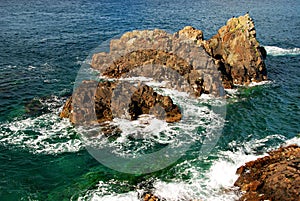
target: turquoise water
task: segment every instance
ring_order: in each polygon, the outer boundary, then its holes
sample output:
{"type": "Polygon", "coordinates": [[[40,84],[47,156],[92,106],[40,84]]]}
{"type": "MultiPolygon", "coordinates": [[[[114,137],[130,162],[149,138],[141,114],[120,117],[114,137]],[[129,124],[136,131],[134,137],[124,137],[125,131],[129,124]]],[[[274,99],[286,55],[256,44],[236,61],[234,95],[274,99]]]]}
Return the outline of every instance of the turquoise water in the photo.
{"type": "MultiPolygon", "coordinates": [[[[52,1],[43,0],[22,2],[1,0],[0,5],[0,137],[0,167],[1,172],[0,191],[0,200],[138,200],[138,193],[142,194],[143,189],[150,189],[156,194],[169,200],[187,200],[193,198],[208,200],[234,200],[236,195],[227,191],[236,180],[235,170],[246,161],[254,159],[283,144],[292,142],[299,143],[300,89],[300,39],[299,35],[300,25],[300,2],[296,0],[282,1],[199,1],[184,3],[180,1],[108,1],[101,0],[96,2],[88,0],[52,1]],[[255,22],[258,40],[264,45],[269,53],[266,62],[270,81],[249,87],[239,87],[228,92],[231,96],[226,102],[226,117],[211,119],[213,100],[203,98],[194,110],[205,111],[199,121],[200,127],[193,135],[195,142],[185,154],[175,163],[157,172],[138,175],[119,172],[102,165],[89,154],[80,138],[80,133],[66,120],[59,119],[57,115],[67,97],[71,94],[78,70],[87,62],[88,55],[103,42],[127,31],[138,29],[147,29],[158,28],[174,32],[189,24],[202,30],[206,39],[211,37],[230,17],[244,15],[248,10],[255,22]],[[224,123],[221,136],[207,157],[201,158],[201,140],[218,120],[224,123]]],[[[129,140],[115,145],[122,150],[131,145],[129,140]]],[[[172,136],[163,136],[163,140],[169,140],[172,136]]],[[[140,148],[132,146],[132,150],[140,148]]]]}

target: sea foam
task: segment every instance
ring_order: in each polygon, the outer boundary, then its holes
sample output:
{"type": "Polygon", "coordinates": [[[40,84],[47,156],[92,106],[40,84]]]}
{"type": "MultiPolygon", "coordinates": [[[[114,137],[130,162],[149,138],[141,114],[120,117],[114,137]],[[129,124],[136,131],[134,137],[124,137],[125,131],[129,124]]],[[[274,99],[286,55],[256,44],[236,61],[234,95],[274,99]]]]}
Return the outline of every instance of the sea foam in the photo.
{"type": "Polygon", "coordinates": [[[267,51],[267,55],[276,56],[280,56],[295,55],[299,55],[300,53],[300,48],[288,48],[286,49],[275,46],[264,46],[264,47],[266,50],[267,51]]]}
{"type": "MultiPolygon", "coordinates": [[[[264,138],[251,140],[247,142],[242,142],[232,141],[229,145],[233,150],[221,150],[211,155],[218,158],[216,159],[208,159],[202,162],[207,163],[211,163],[210,168],[206,169],[193,163],[197,162],[197,159],[186,160],[176,165],[175,168],[179,168],[182,170],[176,173],[176,178],[166,181],[156,177],[152,185],[153,189],[151,191],[154,195],[162,199],[169,201],[197,200],[216,201],[228,201],[237,200],[240,196],[234,184],[238,177],[236,173],[237,168],[249,161],[255,160],[260,157],[264,157],[271,148],[267,148],[262,152],[256,152],[267,145],[266,144],[275,139],[287,142],[283,144],[278,144],[278,146],[300,142],[298,136],[289,141],[283,136],[279,134],[275,134],[264,138]],[[185,175],[190,172],[191,177],[186,180],[181,179],[183,175],[185,175]]],[[[139,190],[131,191],[119,195],[109,188],[111,182],[114,186],[116,181],[112,181],[104,182],[100,181],[96,189],[87,191],[86,194],[79,198],[78,200],[90,199],[94,201],[113,200],[139,200],[139,190]]],[[[125,184],[120,183],[121,186],[125,184]]]]}
{"type": "Polygon", "coordinates": [[[50,99],[42,99],[39,101],[49,109],[49,113],[43,114],[36,117],[30,117],[23,119],[16,119],[11,122],[7,122],[1,123],[0,132],[0,143],[5,146],[11,146],[23,149],[36,154],[58,154],[68,152],[77,152],[83,148],[83,144],[77,135],[74,128],[71,124],[68,119],[63,119],[59,118],[58,113],[62,108],[57,106],[59,105],[61,106],[64,99],[61,99],[53,95],[50,99]]]}

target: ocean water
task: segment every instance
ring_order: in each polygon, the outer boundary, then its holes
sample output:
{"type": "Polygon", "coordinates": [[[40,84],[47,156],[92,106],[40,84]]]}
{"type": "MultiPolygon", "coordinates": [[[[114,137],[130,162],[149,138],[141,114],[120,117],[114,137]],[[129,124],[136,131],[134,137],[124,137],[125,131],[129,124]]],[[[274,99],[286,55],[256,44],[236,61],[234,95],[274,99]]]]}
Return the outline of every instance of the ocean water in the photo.
{"type": "MultiPolygon", "coordinates": [[[[296,143],[300,144],[300,126],[299,122],[300,110],[300,0],[249,1],[227,0],[189,1],[127,0],[129,1],[105,0],[94,1],[88,0],[69,0],[65,1],[33,0],[22,1],[12,0],[0,0],[0,151],[0,200],[139,200],[139,196],[147,187],[158,196],[170,201],[198,199],[209,200],[235,200],[239,195],[235,193],[232,186],[237,177],[235,170],[245,162],[264,155],[269,151],[285,144],[296,143]],[[87,64],[89,56],[100,44],[128,31],[139,29],[147,29],[160,28],[172,33],[188,25],[203,30],[205,39],[209,39],[232,16],[244,15],[248,11],[254,20],[259,42],[266,47],[268,54],[266,61],[268,71],[269,81],[246,87],[240,87],[226,92],[231,96],[225,101],[226,116],[215,115],[211,109],[216,100],[202,96],[198,103],[187,105],[188,109],[194,111],[190,125],[200,124],[200,130],[191,134],[195,143],[176,162],[161,170],[145,174],[128,174],[111,169],[100,163],[89,154],[76,129],[65,119],[60,119],[58,115],[65,100],[72,92],[77,74],[82,65],[87,64]],[[206,157],[201,157],[201,138],[207,136],[210,129],[221,125],[222,130],[221,135],[206,157]]],[[[122,135],[113,145],[124,155],[131,149],[141,153],[150,144],[144,143],[132,143],[122,135]]],[[[163,135],[149,136],[163,143],[172,143],[172,133],[163,135]]],[[[135,133],[134,125],[118,122],[118,125],[135,133]]],[[[153,126],[159,125],[162,130],[168,127],[164,122],[154,122],[153,126]]],[[[180,104],[180,95],[173,94],[180,104]]]]}

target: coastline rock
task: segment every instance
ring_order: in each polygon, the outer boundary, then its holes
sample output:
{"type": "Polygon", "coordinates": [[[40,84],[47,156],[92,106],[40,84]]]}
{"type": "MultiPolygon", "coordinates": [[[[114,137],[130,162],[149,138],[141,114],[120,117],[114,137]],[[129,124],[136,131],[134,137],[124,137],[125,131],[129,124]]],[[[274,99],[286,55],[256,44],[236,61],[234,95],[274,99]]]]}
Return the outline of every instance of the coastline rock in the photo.
{"type": "Polygon", "coordinates": [[[72,96],[68,98],[65,103],[62,109],[62,110],[59,115],[61,119],[62,118],[70,118],[72,114],[71,114],[73,109],[72,104],[72,96]]]}
{"type": "Polygon", "coordinates": [[[257,160],[248,162],[243,166],[239,167],[236,173],[240,175],[234,185],[239,187],[244,193],[240,199],[242,201],[258,201],[269,200],[273,201],[277,200],[284,201],[296,201],[300,200],[300,147],[296,145],[291,145],[286,147],[282,147],[274,151],[269,152],[269,155],[262,158],[258,158],[257,160]]]}
{"type": "Polygon", "coordinates": [[[203,45],[208,53],[214,58],[221,62],[221,67],[220,69],[224,78],[228,82],[233,82],[233,84],[237,84],[241,85],[248,84],[251,82],[257,82],[262,81],[267,79],[267,73],[265,65],[263,61],[266,55],[264,48],[260,46],[260,45],[256,39],[256,32],[253,21],[248,14],[236,18],[232,18],[228,20],[226,25],[219,29],[217,34],[207,41],[204,42],[203,45]]]}
{"type": "Polygon", "coordinates": [[[202,31],[195,28],[191,26],[187,26],[185,27],[181,30],[174,34],[175,37],[179,38],[183,38],[191,40],[195,43],[199,45],[201,45],[201,41],[202,42],[204,38],[203,37],[203,33],[202,31]]]}
{"type": "Polygon", "coordinates": [[[107,121],[112,121],[112,115],[110,107],[110,99],[114,86],[114,82],[104,82],[88,81],[84,81],[76,90],[70,98],[66,102],[59,117],[65,118],[69,118],[72,123],[82,125],[86,125],[100,123],[107,121]]]}

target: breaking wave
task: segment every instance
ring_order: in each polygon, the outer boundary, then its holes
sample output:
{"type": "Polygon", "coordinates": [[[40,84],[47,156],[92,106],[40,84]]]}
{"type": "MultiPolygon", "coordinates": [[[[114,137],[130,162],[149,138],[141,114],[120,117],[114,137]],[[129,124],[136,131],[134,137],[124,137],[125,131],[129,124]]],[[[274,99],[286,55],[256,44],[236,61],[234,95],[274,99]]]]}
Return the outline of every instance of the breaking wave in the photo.
{"type": "Polygon", "coordinates": [[[37,101],[44,105],[41,107],[47,107],[48,113],[40,115],[36,117],[30,117],[23,119],[15,119],[10,122],[1,123],[0,134],[0,144],[7,147],[12,147],[24,149],[36,154],[58,154],[66,152],[76,152],[83,148],[83,144],[77,135],[74,128],[71,124],[68,119],[60,119],[58,114],[61,109],[62,102],[64,101],[55,96],[54,96],[49,99],[44,98],[37,101]]]}
{"type": "Polygon", "coordinates": [[[275,46],[264,46],[265,50],[266,48],[267,54],[268,55],[275,56],[279,56],[296,55],[300,55],[300,48],[288,48],[286,49],[275,46]]]}
{"type": "Polygon", "coordinates": [[[116,118],[109,123],[110,133],[119,133],[115,140],[111,140],[105,136],[102,132],[97,132],[98,128],[92,128],[90,131],[85,128],[78,128],[77,132],[82,134],[82,138],[87,146],[90,153],[99,161],[103,164],[111,168],[122,172],[133,173],[147,173],[156,171],[164,168],[177,161],[185,152],[191,146],[196,143],[199,143],[199,150],[203,156],[209,153],[217,142],[221,134],[225,122],[226,108],[225,98],[215,99],[208,96],[197,98],[191,98],[187,93],[165,88],[156,82],[151,82],[147,79],[144,79],[147,85],[153,87],[155,91],[159,92],[160,94],[170,96],[176,105],[177,103],[181,109],[182,115],[182,120],[176,123],[167,123],[163,120],[158,119],[151,115],[141,115],[139,119],[135,121],[120,118],[116,118]],[[151,160],[159,161],[161,163],[152,163],[151,160]]]}
{"type": "MultiPolygon", "coordinates": [[[[232,150],[220,150],[212,155],[213,157],[217,157],[217,159],[207,159],[203,161],[197,161],[198,159],[187,160],[178,164],[173,168],[178,168],[176,177],[169,182],[159,178],[154,179],[152,184],[153,188],[151,191],[154,195],[163,200],[172,201],[197,200],[216,201],[228,201],[237,200],[240,196],[234,184],[238,177],[236,173],[237,168],[249,161],[254,160],[260,157],[266,156],[268,151],[272,148],[266,148],[266,144],[274,140],[279,140],[282,144],[279,143],[277,147],[293,143],[300,144],[300,138],[296,137],[291,140],[287,140],[284,136],[278,134],[276,135],[272,135],[265,138],[252,140],[247,142],[239,143],[233,140],[229,145],[229,149],[232,148],[232,150]],[[210,168],[206,169],[200,166],[199,163],[210,163],[210,168]],[[190,178],[186,180],[181,178],[189,173],[190,178]],[[263,149],[262,153],[257,151],[263,149]]],[[[114,201],[123,200],[137,201],[142,199],[138,198],[143,194],[143,190],[139,189],[120,194],[115,192],[111,187],[112,185],[123,186],[129,185],[126,183],[114,180],[104,182],[100,181],[95,189],[89,190],[77,200],[82,200],[103,201],[107,200],[114,201]]]]}

